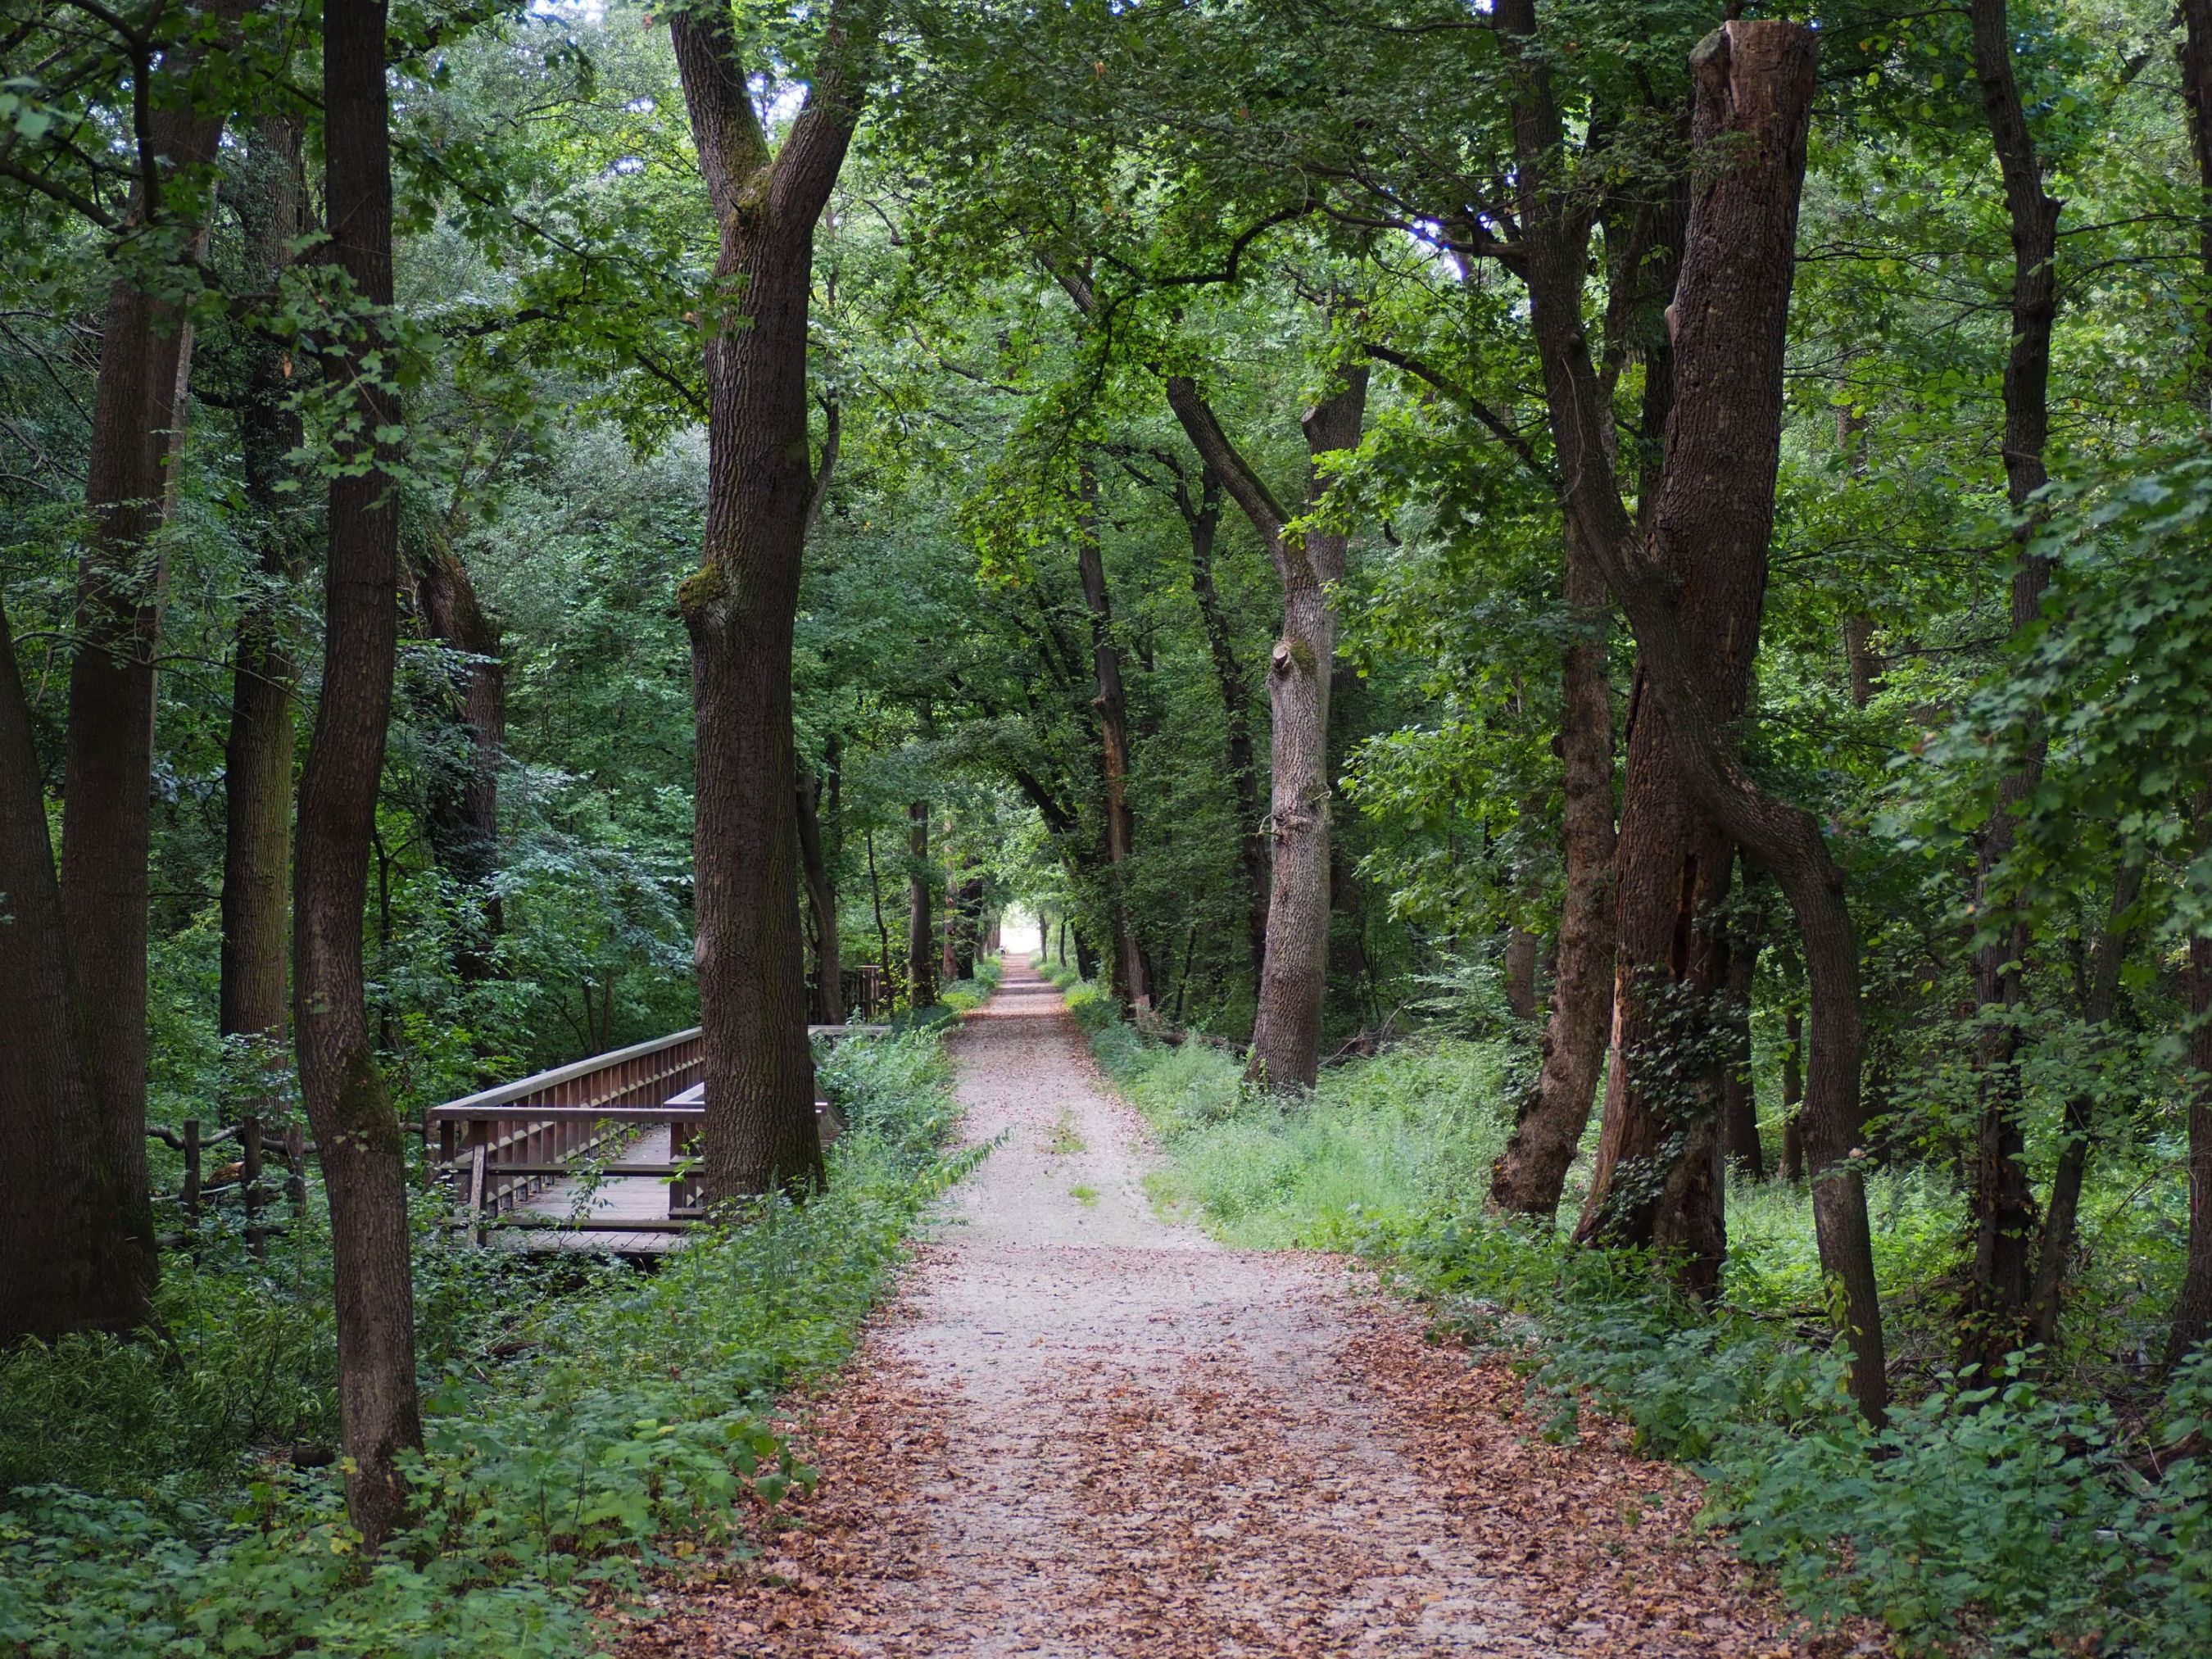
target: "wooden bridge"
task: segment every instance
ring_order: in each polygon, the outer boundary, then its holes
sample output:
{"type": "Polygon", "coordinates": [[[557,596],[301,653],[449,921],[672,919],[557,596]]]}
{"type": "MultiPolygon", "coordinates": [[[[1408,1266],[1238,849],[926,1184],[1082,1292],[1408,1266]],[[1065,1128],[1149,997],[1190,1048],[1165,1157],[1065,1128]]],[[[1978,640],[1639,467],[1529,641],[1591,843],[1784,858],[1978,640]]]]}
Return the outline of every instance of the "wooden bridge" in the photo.
{"type": "MultiPolygon", "coordinates": [[[[434,1136],[433,1167],[457,1199],[457,1221],[474,1243],[498,1248],[654,1255],[678,1247],[702,1212],[691,1170],[704,1117],[703,1039],[697,1027],[674,1035],[572,1063],[431,1109],[425,1115],[425,1136],[434,1136]]],[[[886,1034],[888,1025],[810,1026],[810,1036],[828,1038],[886,1034]]],[[[835,1117],[826,1102],[816,1102],[826,1139],[834,1138],[835,1117]]]]}

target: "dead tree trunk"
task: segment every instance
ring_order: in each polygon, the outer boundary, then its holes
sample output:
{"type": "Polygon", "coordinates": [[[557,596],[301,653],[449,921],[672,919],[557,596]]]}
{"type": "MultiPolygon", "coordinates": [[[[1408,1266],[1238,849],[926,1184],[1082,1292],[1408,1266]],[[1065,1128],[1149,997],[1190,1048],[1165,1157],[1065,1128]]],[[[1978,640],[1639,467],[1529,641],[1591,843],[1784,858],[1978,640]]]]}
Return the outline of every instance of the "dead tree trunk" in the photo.
{"type": "MultiPolygon", "coordinates": [[[[1328,711],[1337,622],[1330,588],[1343,577],[1347,538],[1339,531],[1315,529],[1298,535],[1264,483],[1229,440],[1193,380],[1173,375],[1167,380],[1167,400],[1204,463],[1217,472],[1269,550],[1283,592],[1284,629],[1272,651],[1267,674],[1271,720],[1270,880],[1266,947],[1248,1077],[1273,1090],[1310,1088],[1318,1073],[1330,916],[1328,711]]],[[[1301,417],[1309,450],[1306,507],[1318,509],[1329,487],[1321,468],[1322,458],[1357,447],[1364,419],[1368,372],[1363,361],[1341,368],[1340,387],[1301,417]]]]}
{"type": "Polygon", "coordinates": [[[404,1516],[407,1490],[397,1459],[422,1441],[415,1370],[410,1219],[401,1127],[378,1066],[365,1003],[362,927],[368,865],[392,696],[398,579],[396,455],[385,437],[402,419],[396,391],[366,360],[394,352],[387,316],[392,296],[391,190],[384,0],[331,0],[323,16],[325,188],[331,250],[351,314],[333,337],[324,372],[356,390],[349,424],[339,438],[351,467],[329,483],[324,683],[300,790],[295,896],[295,1028],[303,1099],[319,1148],[331,1217],[341,1413],[349,1516],[373,1553],[404,1516]]]}
{"type": "MultiPolygon", "coordinates": [[[[2016,1018],[2022,997],[2021,965],[2032,942],[2025,925],[2012,925],[1977,951],[1973,977],[1984,1027],[1978,1042],[1979,1107],[1971,1196],[1975,1249],[1961,1314],[1961,1361],[1994,1372],[2017,1346],[2031,1295],[2036,1206],[2024,1158],[2016,1018]]],[[[2046,481],[2047,392],[2052,326],[2057,303],[2056,259],[2060,202],[2048,196],[2014,70],[2012,38],[2005,0],[1971,0],[1973,59],[2006,197],[2014,257],[2010,343],[2003,375],[2005,422],[2003,450],[2008,501],[2020,512],[2046,481]]],[[[2017,815],[2041,778],[2045,739],[2038,734],[2021,768],[2002,781],[1995,810],[1979,840],[1976,910],[1988,904],[1990,876],[2013,849],[2017,815]]],[[[2011,611],[2015,633],[2036,622],[2048,580],[2048,562],[2027,550],[2024,522],[2021,556],[2012,581],[2011,611]]]]}
{"type": "Polygon", "coordinates": [[[678,592],[692,646],[696,734],[696,949],[705,1041],[705,1192],[714,1201],[780,1188],[807,1192],[823,1184],[799,915],[791,665],[803,546],[816,489],[808,431],[807,337],[813,239],[861,108],[876,26],[874,8],[847,2],[829,9],[805,100],[780,148],[772,151],[752,103],[746,47],[727,9],[678,9],[669,16],[671,38],[720,242],[715,277],[721,299],[702,319],[708,401],[708,506],[702,565],[678,592]]]}

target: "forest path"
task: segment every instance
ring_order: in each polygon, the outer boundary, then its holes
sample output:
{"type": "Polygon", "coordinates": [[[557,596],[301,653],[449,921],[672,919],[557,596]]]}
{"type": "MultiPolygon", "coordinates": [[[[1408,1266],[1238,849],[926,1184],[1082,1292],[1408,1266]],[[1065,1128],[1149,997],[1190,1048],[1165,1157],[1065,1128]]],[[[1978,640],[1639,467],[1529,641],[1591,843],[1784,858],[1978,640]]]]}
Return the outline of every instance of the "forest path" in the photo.
{"type": "Polygon", "coordinates": [[[1053,986],[1011,957],[1001,990],[951,1041],[969,1139],[1001,1142],[957,1193],[951,1216],[839,1383],[810,1409],[801,1434],[823,1475],[802,1528],[769,1537],[761,1559],[707,1588],[635,1639],[633,1655],[1111,1656],[1550,1654],[1772,1654],[1792,1650],[1776,1614],[1722,1547],[1691,1525],[1698,1493],[1680,1471],[1627,1456],[1607,1430],[1571,1448],[1542,1443],[1511,1375],[1425,1341],[1413,1310],[1357,1286],[1342,1260],[1312,1254],[1232,1252],[1154,1215],[1141,1186],[1149,1144],[1141,1121],[1104,1085],[1053,986]]]}

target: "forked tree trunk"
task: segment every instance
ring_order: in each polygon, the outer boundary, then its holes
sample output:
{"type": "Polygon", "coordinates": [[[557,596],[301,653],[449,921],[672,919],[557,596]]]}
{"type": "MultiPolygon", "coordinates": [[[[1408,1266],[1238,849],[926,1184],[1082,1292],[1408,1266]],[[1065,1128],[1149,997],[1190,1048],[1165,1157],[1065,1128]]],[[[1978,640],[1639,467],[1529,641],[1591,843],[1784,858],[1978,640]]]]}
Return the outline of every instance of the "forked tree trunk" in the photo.
{"type": "Polygon", "coordinates": [[[1516,75],[1513,110],[1526,276],[1563,492],[1584,543],[1627,615],[1642,654],[1647,689],[1668,708],[1685,775],[1705,811],[1773,876],[1790,902],[1803,941],[1818,1044],[1804,1117],[1808,1154],[1817,1168],[1814,1209],[1823,1269],[1841,1282],[1853,1397],[1869,1422],[1881,1422],[1887,1404],[1884,1354],[1863,1186],[1855,1163],[1863,1031],[1857,948],[1839,872],[1811,814],[1768,798],[1744,772],[1711,704],[1705,665],[1686,642],[1682,602],[1670,572],[1689,542],[1742,536],[1770,514],[1778,453],[1784,332],[1817,37],[1800,25],[1733,21],[1702,42],[1691,59],[1698,91],[1693,136],[1701,161],[1675,312],[1675,412],[1650,554],[1641,550],[1602,441],[1604,417],[1581,317],[1588,230],[1570,193],[1553,182],[1565,131],[1535,39],[1534,0],[1496,0],[1493,15],[1516,75]]]}
{"type": "Polygon", "coordinates": [[[1083,469],[1077,536],[1079,573],[1091,626],[1094,680],[1092,706],[1098,721],[1103,799],[1107,890],[1113,936],[1112,986],[1123,1006],[1133,1010],[1151,1004],[1148,967],[1134,926],[1127,889],[1134,835],[1133,817],[1127,799],[1130,755],[1127,714],[1120,648],[1114,634],[1110,599],[1105,579],[1098,529],[1096,477],[1086,462],[1083,469]]]}
{"type": "Polygon", "coordinates": [[[75,1330],[130,1331],[150,1321],[151,1242],[123,1223],[131,1210],[100,1149],[86,1055],[88,1037],[73,989],[66,933],[30,714],[4,611],[0,609],[0,1051],[8,1057],[0,1066],[0,1352],[26,1336],[50,1341],[75,1330]]]}
{"type": "MultiPolygon", "coordinates": [[[[1168,402],[1204,463],[1216,471],[1268,550],[1280,583],[1284,607],[1283,630],[1271,653],[1267,678],[1271,720],[1270,882],[1266,950],[1247,1077],[1271,1089],[1293,1091],[1312,1087],[1318,1073],[1331,904],[1328,734],[1337,622],[1330,587],[1344,575],[1347,537],[1335,530],[1288,531],[1290,519],[1225,434],[1192,380],[1173,375],[1167,381],[1168,402]]],[[[1357,447],[1364,419],[1369,371],[1362,360],[1340,368],[1340,386],[1301,417],[1309,452],[1306,507],[1318,509],[1330,486],[1321,468],[1322,458],[1357,447]]]]}
{"type": "Polygon", "coordinates": [[[1559,745],[1563,765],[1563,853],[1566,888],[1559,926],[1556,973],[1536,1079],[1521,1104],[1515,1131],[1492,1170],[1490,1201],[1503,1211],[1553,1218],[1589,1120],[1607,1047],[1613,1012],[1615,823],[1613,726],[1604,623],[1610,610],[1602,575],[1579,547],[1571,518],[1565,530],[1564,590],[1573,632],[1563,653],[1559,745]]]}
{"type": "MultiPolygon", "coordinates": [[[[1961,1310],[1960,1361],[1994,1372],[2017,1346],[2030,1301],[2037,1212],[2025,1158],[2016,1012],[2022,1001],[2021,965],[2033,940],[2026,926],[2015,924],[1976,952],[1975,995],[1983,1022],[1977,1053],[1979,1103],[1971,1197],[1975,1239],[1969,1284],[1961,1310]]],[[[2048,195],[2013,67],[2013,45],[2006,0],[1971,0],[1973,59],[2006,198],[2014,258],[2010,341],[2002,383],[2005,417],[2003,454],[2009,503],[2021,511],[2046,481],[2047,386],[2057,287],[2055,265],[2060,203],[2048,195]]],[[[2039,731],[2021,769],[2001,781],[1996,808],[1979,838],[1975,899],[1978,913],[1990,902],[1990,878],[2013,848],[2017,815],[2040,781],[2045,741],[2039,731]]],[[[2011,592],[2011,620],[2015,634],[2036,623],[2049,577],[2049,562],[2028,550],[2024,528],[2011,592]]]]}
{"type": "Polygon", "coordinates": [[[917,801],[908,805],[909,841],[907,988],[909,1008],[915,1011],[934,1005],[938,996],[933,896],[930,883],[929,842],[930,807],[927,802],[917,801]]]}
{"type": "Polygon", "coordinates": [[[422,1441],[415,1368],[410,1218],[401,1127],[378,1065],[365,1003],[362,926],[368,866],[392,702],[398,618],[398,484],[392,448],[380,438],[401,420],[397,393],[363,362],[371,352],[393,354],[386,313],[392,300],[392,199],[386,66],[386,8],[382,0],[330,0],[323,27],[325,187],[331,250],[362,312],[333,339],[324,372],[357,390],[342,442],[350,459],[369,465],[330,480],[323,685],[301,787],[295,860],[294,1021],[302,1095],[319,1150],[331,1212],[341,1415],[349,1516],[373,1554],[404,1514],[407,1491],[397,1459],[422,1441]]]}
{"type": "Polygon", "coordinates": [[[712,1201],[776,1189],[813,1191],[823,1182],[806,1010],[794,793],[798,785],[790,672],[804,542],[816,490],[808,429],[808,320],[814,232],[840,171],[866,90],[865,63],[872,48],[873,9],[840,3],[829,10],[805,100],[778,151],[772,152],[753,106],[744,48],[727,7],[676,10],[669,18],[671,38],[720,245],[715,273],[720,298],[702,320],[708,404],[708,498],[702,564],[677,596],[692,643],[697,744],[695,840],[696,947],[705,1043],[704,1192],[712,1201]]]}
{"type": "MultiPolygon", "coordinates": [[[[240,423],[245,489],[259,523],[254,587],[240,617],[233,665],[232,708],[225,748],[225,843],[221,905],[219,1028],[225,1036],[255,1043],[274,1061],[280,1058],[288,1024],[290,866],[297,668],[292,656],[287,617],[306,568],[305,527],[289,457],[301,445],[301,421],[288,405],[291,385],[286,353],[276,341],[254,343],[240,423]]],[[[301,234],[305,194],[299,123],[290,117],[264,119],[252,140],[239,202],[253,281],[272,289],[289,262],[291,247],[301,234]]]]}
{"type": "MultiPolygon", "coordinates": [[[[156,1267],[146,1157],[148,925],[155,672],[167,567],[158,534],[171,501],[191,348],[191,326],[181,308],[125,273],[111,287],[94,398],[86,490],[88,532],[79,568],[69,695],[59,884],[76,995],[91,1041],[84,1059],[96,1115],[88,1132],[97,1135],[124,1230],[140,1241],[140,1267],[149,1286],[156,1267]]],[[[139,157],[143,179],[127,211],[126,227],[145,226],[166,214],[161,195],[213,161],[227,111],[189,103],[176,88],[151,100],[139,157]]],[[[209,12],[225,28],[241,17],[246,0],[217,0],[209,12]]],[[[191,73],[197,52],[179,46],[177,80],[191,73]]],[[[204,225],[175,227],[195,246],[204,225]]]]}

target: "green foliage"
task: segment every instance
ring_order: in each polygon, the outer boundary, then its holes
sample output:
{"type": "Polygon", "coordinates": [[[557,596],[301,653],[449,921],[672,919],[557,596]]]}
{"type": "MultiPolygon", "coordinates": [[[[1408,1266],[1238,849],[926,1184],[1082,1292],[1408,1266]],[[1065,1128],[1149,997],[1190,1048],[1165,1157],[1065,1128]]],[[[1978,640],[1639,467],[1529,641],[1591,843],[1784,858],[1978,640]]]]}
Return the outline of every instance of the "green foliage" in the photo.
{"type": "Polygon", "coordinates": [[[592,1647],[592,1596],[635,1589],[641,1570],[715,1560],[745,1549],[748,1520],[811,1479],[765,1416],[778,1394],[841,1363],[919,1214],[967,1164],[939,1155],[954,1116],[946,1064],[933,1036],[837,1044],[821,1073],[851,1125],[831,1153],[831,1191],[802,1207],[768,1200],[736,1226],[700,1239],[654,1271],[520,1261],[424,1239],[417,1255],[424,1295],[425,1449],[411,1464],[413,1522],[375,1563],[359,1561],[333,1471],[289,1468],[287,1442],[328,1439],[335,1427],[325,1291],[301,1299],[246,1268],[173,1274],[166,1304],[175,1347],[76,1340],[57,1350],[19,1349],[0,1373],[0,1468],[16,1488],[0,1506],[0,1640],[55,1659],[191,1653],[563,1656],[592,1647]]]}

